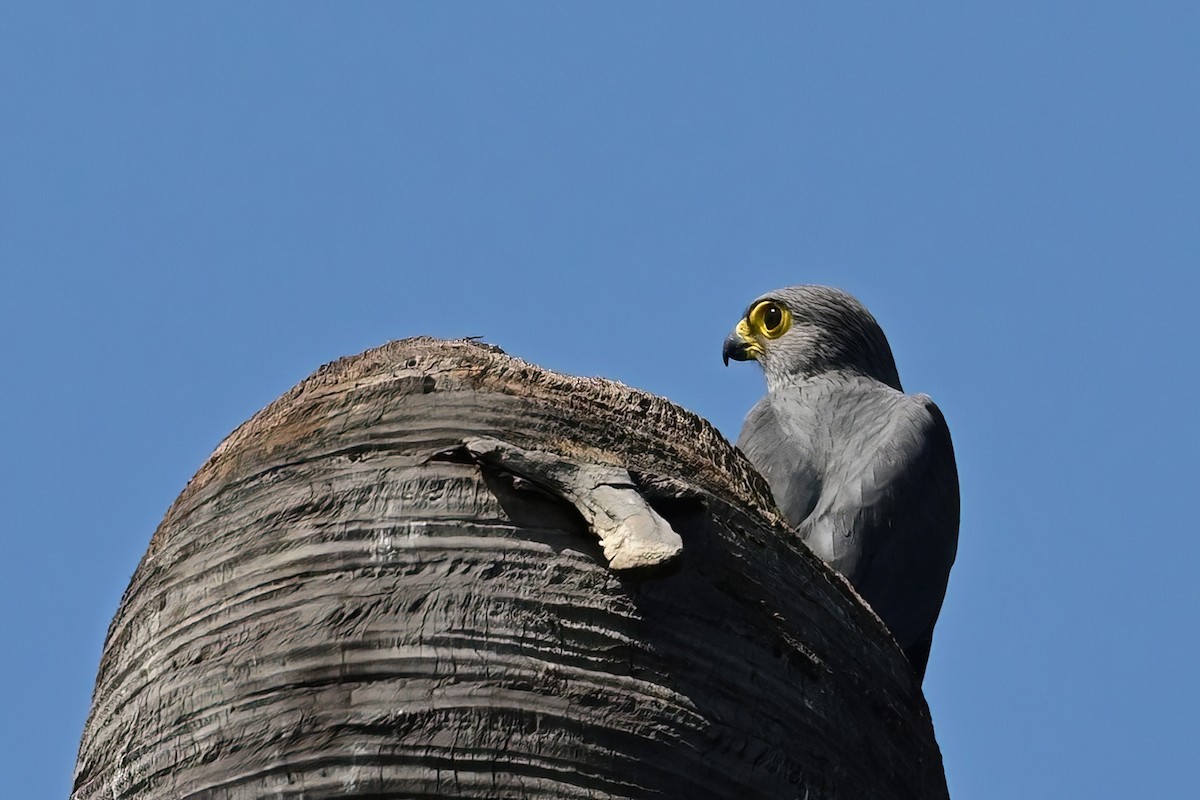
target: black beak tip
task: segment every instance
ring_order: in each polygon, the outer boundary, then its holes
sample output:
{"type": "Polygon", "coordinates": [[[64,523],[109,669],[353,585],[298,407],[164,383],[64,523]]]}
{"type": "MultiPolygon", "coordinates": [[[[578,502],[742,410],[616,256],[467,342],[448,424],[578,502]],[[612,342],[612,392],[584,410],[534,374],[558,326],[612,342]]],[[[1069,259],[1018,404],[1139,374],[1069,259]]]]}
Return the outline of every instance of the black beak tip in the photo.
{"type": "Polygon", "coordinates": [[[738,361],[743,361],[747,360],[747,345],[735,336],[731,336],[725,340],[722,351],[722,358],[725,366],[728,366],[730,359],[738,361]]]}

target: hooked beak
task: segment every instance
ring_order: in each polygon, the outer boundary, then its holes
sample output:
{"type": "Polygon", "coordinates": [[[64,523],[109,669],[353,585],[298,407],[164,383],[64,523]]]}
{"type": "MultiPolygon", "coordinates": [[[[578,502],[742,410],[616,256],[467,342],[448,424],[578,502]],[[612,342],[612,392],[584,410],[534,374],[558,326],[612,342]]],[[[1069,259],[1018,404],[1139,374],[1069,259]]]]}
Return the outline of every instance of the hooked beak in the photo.
{"type": "Polygon", "coordinates": [[[724,364],[728,366],[729,360],[744,361],[752,359],[757,360],[762,353],[762,348],[751,332],[747,323],[744,318],[738,324],[735,329],[726,339],[723,346],[722,355],[724,364]]]}

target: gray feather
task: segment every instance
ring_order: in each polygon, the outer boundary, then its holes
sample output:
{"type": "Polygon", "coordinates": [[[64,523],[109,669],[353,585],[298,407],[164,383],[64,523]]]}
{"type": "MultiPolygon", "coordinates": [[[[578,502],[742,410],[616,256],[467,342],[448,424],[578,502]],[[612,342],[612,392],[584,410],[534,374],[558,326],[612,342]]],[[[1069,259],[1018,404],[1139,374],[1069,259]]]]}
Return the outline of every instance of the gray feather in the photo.
{"type": "Polygon", "coordinates": [[[923,675],[932,635],[956,552],[959,520],[959,491],[953,447],[945,420],[929,396],[903,394],[886,339],[872,317],[852,297],[825,287],[794,287],[767,295],[788,305],[796,319],[793,329],[774,341],[764,341],[761,361],[768,380],[768,393],[749,413],[737,444],[766,479],[780,508],[808,546],[848,579],[889,628],[918,673],[923,675]],[[816,314],[806,303],[816,297],[816,314]]]}

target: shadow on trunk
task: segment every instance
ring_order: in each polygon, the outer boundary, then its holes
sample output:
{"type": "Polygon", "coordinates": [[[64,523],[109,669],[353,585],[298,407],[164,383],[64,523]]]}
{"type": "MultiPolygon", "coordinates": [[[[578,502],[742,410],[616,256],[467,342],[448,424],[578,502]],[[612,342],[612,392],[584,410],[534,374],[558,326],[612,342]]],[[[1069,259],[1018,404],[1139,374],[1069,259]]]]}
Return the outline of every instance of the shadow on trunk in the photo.
{"type": "Polygon", "coordinates": [[[326,366],[232,433],[194,477],[158,528],[110,627],[76,767],[74,800],[125,798],[389,797],[552,798],[946,798],[941,761],[919,684],[888,634],[847,585],[795,541],[771,505],[766,487],[745,460],[705,421],[657,397],[612,382],[556,375],[474,342],[402,340],[326,366]],[[555,476],[584,474],[577,467],[628,476],[634,502],[642,498],[683,542],[681,555],[655,548],[651,559],[614,569],[633,542],[600,539],[555,476]],[[525,469],[529,457],[550,461],[555,475],[525,469]]]}

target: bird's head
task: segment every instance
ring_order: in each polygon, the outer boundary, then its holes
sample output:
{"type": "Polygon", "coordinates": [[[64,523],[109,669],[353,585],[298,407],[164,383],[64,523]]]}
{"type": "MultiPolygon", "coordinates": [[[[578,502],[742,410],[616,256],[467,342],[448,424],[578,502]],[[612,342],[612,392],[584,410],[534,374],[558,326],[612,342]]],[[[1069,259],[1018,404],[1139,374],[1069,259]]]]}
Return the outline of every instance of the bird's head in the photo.
{"type": "Polygon", "coordinates": [[[893,355],[884,333],[874,318],[860,302],[844,291],[820,285],[801,285],[772,291],[754,300],[724,344],[723,355],[726,366],[730,359],[741,361],[754,359],[762,366],[769,389],[796,380],[831,371],[850,371],[874,378],[896,389],[901,389],[893,355]]]}

